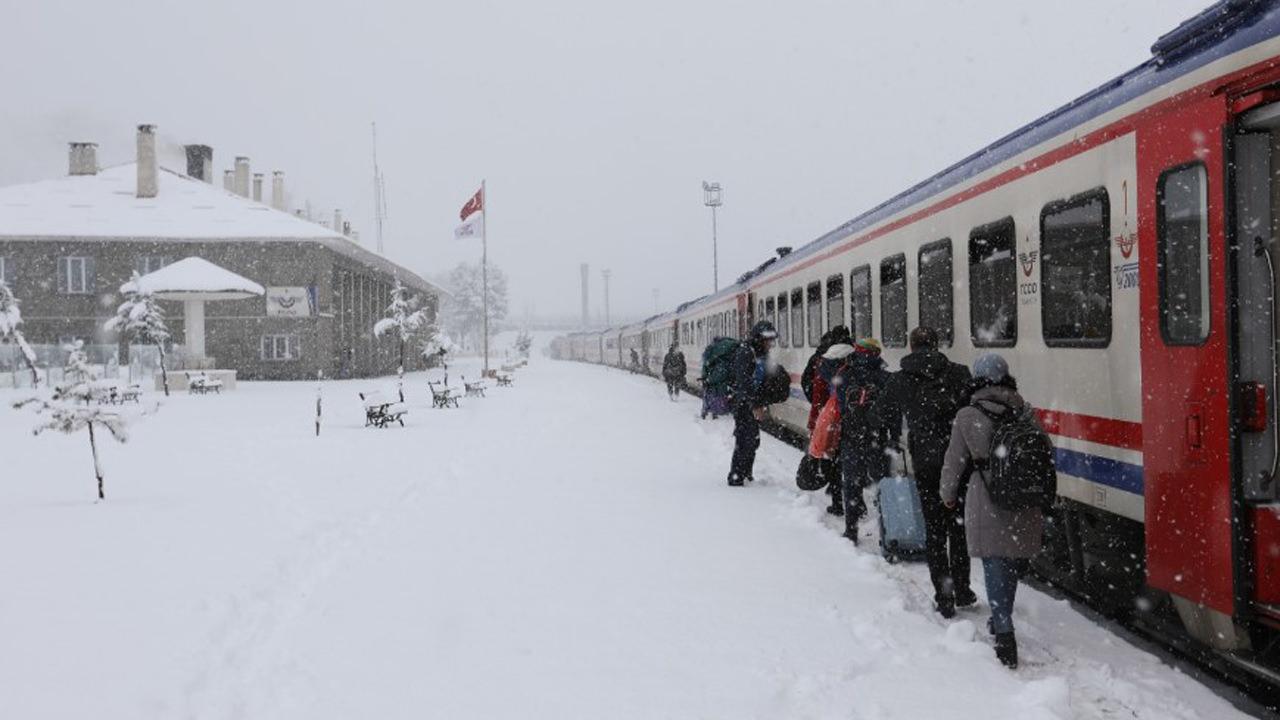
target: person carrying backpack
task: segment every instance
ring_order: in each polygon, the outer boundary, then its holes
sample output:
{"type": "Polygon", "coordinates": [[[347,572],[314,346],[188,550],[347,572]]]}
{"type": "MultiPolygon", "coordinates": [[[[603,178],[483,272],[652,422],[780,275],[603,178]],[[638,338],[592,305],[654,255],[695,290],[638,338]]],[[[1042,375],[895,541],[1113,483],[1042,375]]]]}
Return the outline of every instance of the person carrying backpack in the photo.
{"type": "MultiPolygon", "coordinates": [[[[811,382],[811,405],[808,427],[812,439],[821,412],[832,396],[830,382],[843,369],[854,349],[847,330],[841,326],[836,326],[824,336],[825,349],[820,345],[821,355],[815,355],[816,363],[810,363],[814,370],[811,382]]],[[[815,465],[814,472],[827,479],[827,491],[831,496],[831,502],[827,509],[828,514],[843,516],[845,512],[839,458],[838,444],[835,451],[818,460],[810,461],[815,465]]]]}
{"type": "Polygon", "coordinates": [[[739,343],[732,357],[730,387],[730,402],[735,422],[734,436],[735,444],[728,481],[729,486],[742,486],[753,479],[753,470],[756,451],[760,443],[760,424],[771,401],[766,391],[766,379],[768,375],[767,358],[778,333],[769,321],[761,321],[754,326],[747,341],[739,343]]]}
{"type": "Polygon", "coordinates": [[[664,358],[662,372],[664,380],[667,386],[669,396],[673,401],[678,398],[681,386],[684,384],[687,370],[685,358],[677,345],[673,343],[664,358]]]}
{"type": "Polygon", "coordinates": [[[630,366],[629,370],[632,374],[641,372],[640,358],[638,352],[634,347],[630,351],[630,366]]]}
{"type": "Polygon", "coordinates": [[[729,395],[732,373],[732,359],[739,346],[739,341],[728,337],[715,337],[703,351],[701,360],[702,366],[700,381],[703,391],[703,401],[701,416],[704,420],[710,414],[714,419],[730,412],[729,395]]]}
{"type": "Polygon", "coordinates": [[[839,455],[842,479],[842,490],[846,528],[844,537],[856,544],[858,540],[858,524],[867,513],[863,490],[887,475],[889,464],[886,450],[896,444],[899,431],[883,422],[877,408],[877,403],[890,375],[884,369],[879,342],[872,338],[863,338],[854,345],[854,350],[828,380],[841,408],[839,455]]]}
{"type": "Polygon", "coordinates": [[[883,415],[888,423],[899,426],[904,415],[908,429],[908,451],[911,456],[916,486],[925,520],[926,538],[925,554],[935,594],[935,609],[945,618],[954,617],[955,608],[976,605],[977,599],[970,586],[970,564],[961,509],[949,509],[943,504],[940,492],[941,473],[956,414],[966,402],[971,383],[969,370],[965,366],[952,362],[938,350],[938,333],[931,328],[917,327],[911,332],[909,342],[911,352],[900,361],[900,372],[894,373],[885,389],[883,415]]]}
{"type": "Polygon", "coordinates": [[[992,352],[977,358],[973,370],[976,389],[969,405],[958,410],[942,468],[940,495],[949,508],[956,508],[959,489],[969,475],[964,509],[967,545],[970,557],[981,558],[991,615],[988,628],[995,638],[995,651],[999,660],[1009,668],[1017,668],[1017,646],[1011,614],[1020,577],[1027,571],[1030,559],[1040,551],[1043,531],[1043,511],[1056,493],[1052,446],[1033,416],[1031,407],[1021,397],[1005,360],[992,352]]]}

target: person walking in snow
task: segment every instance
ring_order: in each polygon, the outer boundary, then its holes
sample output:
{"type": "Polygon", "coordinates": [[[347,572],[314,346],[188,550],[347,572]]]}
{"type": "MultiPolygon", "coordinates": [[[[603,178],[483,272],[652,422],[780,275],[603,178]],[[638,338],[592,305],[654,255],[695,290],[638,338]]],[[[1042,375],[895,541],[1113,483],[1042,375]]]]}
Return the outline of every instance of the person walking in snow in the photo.
{"type": "Polygon", "coordinates": [[[955,418],[941,474],[940,493],[943,503],[950,508],[957,508],[959,491],[969,474],[964,506],[966,537],[970,557],[981,558],[991,615],[987,628],[995,637],[995,654],[1006,667],[1016,668],[1018,661],[1012,613],[1018,582],[1041,547],[1043,528],[1043,511],[1037,507],[1006,509],[995,504],[988,491],[985,465],[990,458],[992,441],[997,419],[1004,419],[1007,413],[1031,414],[1031,408],[1018,393],[1015,379],[1009,375],[1007,362],[997,354],[987,353],[978,358],[973,369],[975,391],[969,405],[960,409],[955,418]]]}
{"type": "MultiPolygon", "coordinates": [[[[811,405],[807,425],[808,431],[813,432],[820,413],[830,398],[829,380],[844,363],[847,357],[854,351],[849,331],[843,326],[836,326],[825,334],[802,374],[801,385],[811,405]]],[[[819,460],[817,470],[829,480],[826,489],[831,498],[831,502],[827,509],[828,513],[837,516],[844,516],[843,492],[838,454],[834,458],[819,460]]]]}
{"type": "Polygon", "coordinates": [[[754,326],[748,340],[739,344],[731,359],[730,403],[735,423],[734,435],[735,444],[728,481],[729,486],[743,486],[745,482],[752,481],[755,456],[760,443],[760,424],[764,418],[768,403],[763,392],[767,371],[766,362],[777,335],[774,325],[767,321],[761,321],[754,326]]]}
{"type": "Polygon", "coordinates": [[[630,351],[630,372],[635,373],[639,373],[641,368],[639,355],[636,349],[632,348],[630,351]]]}
{"type": "Polygon", "coordinates": [[[673,401],[677,399],[686,378],[687,366],[685,358],[677,344],[673,343],[664,358],[662,371],[663,377],[666,383],[669,396],[673,401]]]}
{"type": "Polygon", "coordinates": [[[887,450],[895,445],[900,431],[882,421],[877,405],[889,377],[881,357],[881,345],[873,338],[863,338],[853,346],[853,351],[828,380],[832,391],[837,396],[841,412],[839,453],[846,529],[843,537],[854,543],[858,543],[858,524],[867,513],[863,490],[887,475],[889,468],[887,450]]]}
{"type": "Polygon", "coordinates": [[[918,326],[910,334],[909,344],[911,352],[901,360],[899,372],[893,374],[885,390],[883,415],[889,424],[900,425],[904,415],[908,428],[908,447],[926,526],[926,558],[935,592],[935,609],[945,618],[954,617],[956,607],[973,606],[978,601],[970,586],[970,564],[961,509],[949,509],[943,504],[940,492],[941,473],[956,414],[966,402],[970,388],[970,372],[965,366],[952,362],[938,350],[939,339],[936,330],[918,326]]]}

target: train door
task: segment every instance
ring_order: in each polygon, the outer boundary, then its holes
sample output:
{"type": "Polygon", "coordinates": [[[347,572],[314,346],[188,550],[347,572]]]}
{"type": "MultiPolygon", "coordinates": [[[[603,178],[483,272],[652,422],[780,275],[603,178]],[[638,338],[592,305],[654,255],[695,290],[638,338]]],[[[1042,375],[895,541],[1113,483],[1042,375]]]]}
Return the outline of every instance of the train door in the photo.
{"type": "Polygon", "coordinates": [[[1221,95],[1191,100],[1136,128],[1139,231],[1138,235],[1145,521],[1148,584],[1171,594],[1184,623],[1195,637],[1219,647],[1234,647],[1234,554],[1229,522],[1232,515],[1227,357],[1225,203],[1222,130],[1226,121],[1226,103],[1221,95]]]}
{"type": "Polygon", "coordinates": [[[1273,102],[1244,112],[1237,120],[1237,132],[1232,139],[1232,159],[1235,220],[1231,263],[1236,301],[1234,305],[1235,352],[1234,379],[1236,389],[1237,499],[1249,512],[1237,517],[1237,554],[1253,561],[1240,564],[1243,577],[1237,579],[1237,595],[1251,601],[1258,617],[1280,628],[1280,562],[1269,549],[1280,543],[1280,490],[1277,485],[1280,462],[1280,436],[1278,432],[1277,375],[1278,321],[1276,304],[1277,270],[1280,254],[1277,232],[1280,227],[1280,184],[1273,181],[1280,169],[1280,103],[1273,102]]]}

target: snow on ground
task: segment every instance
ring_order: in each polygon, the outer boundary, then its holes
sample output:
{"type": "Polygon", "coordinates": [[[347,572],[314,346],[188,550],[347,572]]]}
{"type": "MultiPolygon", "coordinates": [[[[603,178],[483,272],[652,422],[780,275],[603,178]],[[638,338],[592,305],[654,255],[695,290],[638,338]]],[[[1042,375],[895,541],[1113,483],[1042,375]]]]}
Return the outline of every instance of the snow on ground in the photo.
{"type": "Polygon", "coordinates": [[[89,451],[84,436],[30,436],[31,415],[7,408],[15,392],[0,393],[0,467],[0,718],[36,718],[904,718],[1231,718],[1244,716],[1205,688],[1047,597],[1023,589],[1017,615],[1026,666],[1015,674],[1000,668],[985,641],[983,610],[946,624],[930,612],[923,567],[888,567],[872,549],[854,549],[827,525],[821,496],[801,496],[791,482],[798,452],[766,436],[753,488],[731,489],[723,484],[731,442],[729,422],[699,422],[695,398],[671,404],[658,382],[597,367],[547,361],[537,356],[511,388],[494,388],[456,410],[430,410],[424,375],[409,376],[407,428],[365,429],[357,392],[394,381],[326,382],[322,436],[313,436],[314,383],[245,383],[226,396],[175,396],[135,424],[130,444],[104,446],[107,502],[95,505],[89,451]]]}

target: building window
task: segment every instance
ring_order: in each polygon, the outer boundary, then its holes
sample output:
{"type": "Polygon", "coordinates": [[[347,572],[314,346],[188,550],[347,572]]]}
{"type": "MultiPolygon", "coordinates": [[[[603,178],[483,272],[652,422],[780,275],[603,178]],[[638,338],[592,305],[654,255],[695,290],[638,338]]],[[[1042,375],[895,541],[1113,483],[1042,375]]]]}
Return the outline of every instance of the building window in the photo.
{"type": "Polygon", "coordinates": [[[828,330],[844,323],[845,315],[843,275],[834,275],[827,279],[827,310],[828,330]]]}
{"type": "Polygon", "coordinates": [[[1198,163],[1166,171],[1160,178],[1157,191],[1157,271],[1160,305],[1161,329],[1167,345],[1198,345],[1206,340],[1210,331],[1209,256],[1206,169],[1198,163]]]}
{"type": "Polygon", "coordinates": [[[1042,320],[1043,336],[1048,346],[1107,347],[1111,336],[1110,220],[1108,196],[1105,189],[1100,188],[1070,199],[1046,205],[1041,216],[1041,254],[1042,320]]]}
{"type": "Polygon", "coordinates": [[[271,361],[281,361],[296,360],[301,358],[299,339],[297,335],[262,335],[261,354],[262,360],[271,361]]]}
{"type": "Polygon", "coordinates": [[[822,335],[824,331],[822,319],[822,289],[820,283],[814,282],[808,286],[806,300],[808,328],[808,345],[815,348],[820,344],[822,335]]]}
{"type": "Polygon", "coordinates": [[[88,294],[95,292],[95,263],[93,257],[60,257],[58,261],[58,292],[66,294],[88,294]]]}
{"type": "Polygon", "coordinates": [[[4,256],[0,256],[0,283],[12,286],[14,279],[12,259],[4,256]]]}
{"type": "Polygon", "coordinates": [[[791,323],[791,346],[799,348],[804,346],[805,336],[804,308],[803,303],[803,291],[799,289],[794,289],[791,293],[790,301],[791,323]]]}
{"type": "Polygon", "coordinates": [[[881,337],[885,347],[905,347],[907,342],[907,287],[905,254],[899,254],[880,261],[881,337]]]}
{"type": "Polygon", "coordinates": [[[852,313],[852,326],[850,330],[855,341],[859,339],[872,337],[874,333],[872,317],[872,292],[871,271],[869,265],[863,265],[853,270],[850,275],[850,289],[852,313]]]}
{"type": "Polygon", "coordinates": [[[785,293],[777,297],[777,326],[778,342],[781,347],[789,347],[789,318],[787,304],[787,297],[785,293]]]}
{"type": "Polygon", "coordinates": [[[1012,347],[1017,341],[1017,264],[1015,256],[1015,226],[1012,218],[1008,217],[971,231],[969,242],[969,281],[971,337],[974,347],[1012,347]]]}
{"type": "Polygon", "coordinates": [[[170,263],[170,259],[163,256],[141,256],[135,259],[135,270],[140,275],[146,275],[162,268],[170,263]]]}
{"type": "Polygon", "coordinates": [[[953,344],[953,265],[951,239],[944,239],[924,246],[919,250],[918,261],[919,324],[937,332],[941,346],[948,347],[953,344]]]}

